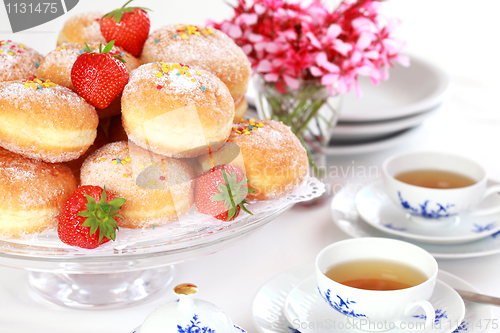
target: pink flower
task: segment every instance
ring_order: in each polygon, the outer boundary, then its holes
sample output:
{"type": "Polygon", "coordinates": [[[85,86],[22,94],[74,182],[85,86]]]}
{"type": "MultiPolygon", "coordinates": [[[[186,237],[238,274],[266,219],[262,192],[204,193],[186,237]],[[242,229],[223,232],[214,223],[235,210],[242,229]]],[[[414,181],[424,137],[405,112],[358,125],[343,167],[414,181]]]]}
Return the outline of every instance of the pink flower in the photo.
{"type": "Polygon", "coordinates": [[[379,13],[380,0],[343,0],[335,10],[330,10],[319,0],[314,0],[306,7],[298,3],[289,3],[282,0],[238,0],[238,4],[234,8],[234,18],[219,23],[209,22],[207,23],[229,35],[242,49],[248,57],[254,71],[262,75],[265,81],[274,82],[279,91],[286,92],[287,87],[295,89],[299,86],[301,80],[317,79],[326,86],[331,94],[343,94],[354,88],[358,96],[362,95],[357,82],[358,76],[369,76],[374,85],[388,78],[388,69],[395,61],[408,66],[408,58],[400,55],[405,43],[393,37],[392,32],[399,23],[399,20],[383,18],[379,13]]]}

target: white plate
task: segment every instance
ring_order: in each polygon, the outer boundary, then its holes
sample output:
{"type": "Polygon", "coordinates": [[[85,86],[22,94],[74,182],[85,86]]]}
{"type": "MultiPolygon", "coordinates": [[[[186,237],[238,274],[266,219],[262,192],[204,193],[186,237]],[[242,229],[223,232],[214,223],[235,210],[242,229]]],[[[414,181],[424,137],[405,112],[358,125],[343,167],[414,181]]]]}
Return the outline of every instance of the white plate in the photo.
{"type": "MultiPolygon", "coordinates": [[[[348,322],[348,318],[331,307],[321,296],[318,291],[315,276],[312,275],[294,287],[288,295],[285,301],[284,309],[285,315],[294,328],[303,333],[316,333],[328,331],[332,331],[336,333],[360,333],[364,331],[355,328],[348,322]]],[[[456,291],[438,279],[433,293],[429,301],[433,306],[436,314],[434,325],[427,329],[419,330],[422,333],[452,333],[461,324],[465,314],[465,306],[463,301],[456,291]]],[[[402,318],[401,328],[396,331],[400,333],[408,333],[416,331],[403,328],[410,327],[418,327],[425,322],[425,315],[422,309],[419,309],[409,315],[402,318]]],[[[360,320],[360,325],[368,325],[368,321],[364,322],[360,320]]],[[[386,323],[388,328],[391,328],[390,323],[386,323]]],[[[391,323],[396,327],[397,323],[391,323]]]]}
{"type": "MultiPolygon", "coordinates": [[[[344,232],[352,237],[381,237],[397,239],[401,239],[401,237],[382,232],[366,223],[358,214],[355,204],[355,198],[356,192],[349,187],[345,187],[337,193],[333,199],[331,205],[331,216],[335,224],[344,232]]],[[[449,259],[469,258],[478,257],[500,253],[500,232],[477,241],[460,244],[432,244],[419,242],[412,240],[405,240],[421,247],[430,253],[436,258],[449,259]]]]}
{"type": "Polygon", "coordinates": [[[378,121],[402,117],[422,112],[430,109],[441,103],[449,86],[450,80],[448,75],[435,65],[426,60],[410,56],[410,66],[406,67],[396,64],[389,72],[389,80],[380,82],[379,86],[374,86],[367,77],[361,77],[359,83],[363,92],[362,98],[357,98],[354,91],[349,92],[344,98],[339,121],[344,122],[359,122],[378,121]]]}
{"type": "Polygon", "coordinates": [[[380,122],[362,123],[339,123],[334,127],[331,139],[334,143],[360,142],[371,140],[376,140],[393,133],[421,125],[427,118],[435,114],[439,108],[439,106],[429,111],[419,114],[397,119],[380,122]]]}
{"type": "MultiPolygon", "coordinates": [[[[378,121],[403,117],[423,112],[434,108],[443,101],[450,82],[448,75],[435,65],[426,60],[410,56],[410,66],[406,67],[396,64],[389,72],[389,79],[381,82],[378,86],[374,86],[367,77],[360,77],[359,82],[363,94],[362,98],[357,98],[353,90],[345,95],[339,121],[344,122],[365,122],[378,121]]],[[[251,81],[246,96],[248,104],[254,106],[256,91],[251,81]]]]}
{"type": "MultiPolygon", "coordinates": [[[[286,297],[293,288],[302,281],[314,273],[314,264],[307,265],[295,268],[276,276],[264,284],[259,290],[254,298],[252,306],[252,315],[255,326],[260,333],[298,333],[287,320],[284,313],[284,305],[286,297]]],[[[484,324],[481,329],[477,325],[478,322],[490,322],[493,317],[492,306],[465,301],[465,316],[457,333],[487,333],[492,332],[490,324],[487,328],[484,324]]],[[[476,288],[454,275],[440,270],[437,278],[452,287],[471,291],[475,292],[479,292],[476,288]]]]}
{"type": "Polygon", "coordinates": [[[364,143],[342,144],[331,144],[327,147],[323,148],[322,149],[326,155],[331,156],[363,154],[375,152],[384,150],[389,149],[404,143],[405,141],[409,139],[418,128],[412,128],[395,133],[377,140],[372,141],[364,143]]]}
{"type": "MultiPolygon", "coordinates": [[[[363,220],[372,226],[386,233],[426,243],[441,244],[454,244],[465,243],[481,239],[487,237],[500,231],[500,213],[481,216],[459,215],[458,217],[450,218],[450,223],[442,224],[436,222],[436,225],[420,225],[413,222],[408,217],[407,212],[396,205],[387,195],[384,190],[383,182],[379,180],[364,187],[356,194],[355,201],[356,209],[363,220]]],[[[491,196],[489,202],[492,205],[500,205],[500,197],[496,196],[491,196]]]]}

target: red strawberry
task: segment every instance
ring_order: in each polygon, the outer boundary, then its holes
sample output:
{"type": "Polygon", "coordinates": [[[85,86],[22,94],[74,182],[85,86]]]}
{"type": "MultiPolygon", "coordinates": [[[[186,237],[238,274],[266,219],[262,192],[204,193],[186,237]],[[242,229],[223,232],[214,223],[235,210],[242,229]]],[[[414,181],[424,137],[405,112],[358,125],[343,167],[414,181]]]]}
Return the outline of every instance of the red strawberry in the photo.
{"type": "Polygon", "coordinates": [[[59,218],[59,223],[57,229],[60,240],[65,243],[74,246],[90,249],[95,248],[111,239],[115,241],[115,229],[119,229],[117,223],[122,216],[117,213],[126,200],[121,198],[114,198],[111,194],[98,186],[85,185],[78,188],[70,197],[66,202],[62,212],[59,218]]]}
{"type": "Polygon", "coordinates": [[[106,107],[121,94],[126,84],[128,83],[129,75],[123,59],[117,54],[113,55],[109,54],[113,46],[114,42],[110,41],[102,51],[102,45],[100,45],[99,53],[94,53],[86,43],[86,52],[78,56],[71,70],[71,80],[78,94],[95,107],[102,109],[106,107]]]}
{"type": "Polygon", "coordinates": [[[133,0],[130,0],[122,7],[104,15],[101,19],[100,25],[101,33],[107,41],[115,40],[116,45],[120,46],[135,57],[139,56],[148,37],[150,28],[150,21],[146,10],[150,10],[142,7],[125,7],[133,0]]]}
{"type": "Polygon", "coordinates": [[[241,209],[250,214],[253,214],[243,205],[247,204],[245,199],[248,193],[252,193],[254,190],[247,187],[248,180],[243,175],[240,170],[231,165],[219,165],[200,175],[196,180],[195,195],[195,202],[197,210],[202,213],[210,215],[220,220],[229,221],[233,220],[238,216],[241,209]]]}

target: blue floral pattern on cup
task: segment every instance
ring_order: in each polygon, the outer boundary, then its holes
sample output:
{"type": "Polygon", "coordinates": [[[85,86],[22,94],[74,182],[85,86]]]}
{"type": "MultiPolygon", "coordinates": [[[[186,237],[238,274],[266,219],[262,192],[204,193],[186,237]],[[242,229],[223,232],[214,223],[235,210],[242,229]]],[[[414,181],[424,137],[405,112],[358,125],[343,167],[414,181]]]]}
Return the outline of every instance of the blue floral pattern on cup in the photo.
{"type": "Polygon", "coordinates": [[[357,302],[353,301],[349,301],[349,299],[344,300],[338,295],[335,296],[338,298],[338,302],[334,300],[332,300],[331,295],[331,291],[329,288],[326,293],[322,292],[318,286],[318,290],[320,294],[327,303],[333,308],[339,312],[343,314],[354,318],[358,318],[363,317],[368,318],[366,315],[362,314],[355,313],[354,310],[349,308],[350,303],[351,304],[355,304],[357,302]]]}
{"type": "Polygon", "coordinates": [[[215,330],[205,326],[206,327],[201,327],[200,322],[197,315],[195,314],[189,324],[184,328],[180,325],[177,325],[178,332],[181,333],[215,333],[215,330]]]}
{"type": "Polygon", "coordinates": [[[400,191],[398,191],[398,196],[401,204],[404,209],[409,210],[411,214],[420,216],[426,218],[435,219],[449,217],[453,215],[453,214],[449,212],[450,207],[451,208],[455,206],[452,204],[444,205],[436,202],[437,209],[432,210],[429,207],[430,200],[426,200],[424,203],[419,205],[419,208],[412,207],[408,202],[409,201],[404,200],[402,196],[400,191]]]}
{"type": "Polygon", "coordinates": [[[496,226],[496,222],[492,222],[482,226],[475,223],[473,224],[475,229],[472,229],[471,231],[476,233],[480,233],[486,231],[488,231],[492,229],[496,226]]]}

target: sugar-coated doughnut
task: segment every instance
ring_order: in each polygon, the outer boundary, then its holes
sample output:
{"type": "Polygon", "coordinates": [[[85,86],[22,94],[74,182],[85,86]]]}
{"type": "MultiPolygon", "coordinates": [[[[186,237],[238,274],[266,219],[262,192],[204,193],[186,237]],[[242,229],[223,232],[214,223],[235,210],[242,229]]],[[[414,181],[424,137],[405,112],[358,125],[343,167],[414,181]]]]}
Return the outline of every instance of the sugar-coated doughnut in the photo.
{"type": "Polygon", "coordinates": [[[207,143],[216,146],[226,141],[230,133],[234,116],[234,102],[227,88],[221,80],[208,71],[182,64],[160,63],[144,64],[132,72],[122,96],[122,116],[123,126],[130,140],[144,148],[165,156],[181,158],[191,158],[208,152],[207,143]]]}
{"type": "Polygon", "coordinates": [[[137,146],[122,141],[107,144],[88,157],[81,168],[81,182],[85,185],[92,185],[103,186],[117,197],[125,198],[127,200],[119,212],[125,219],[119,223],[119,227],[136,228],[143,228],[162,225],[175,220],[190,209],[194,201],[193,195],[194,187],[193,173],[188,164],[182,161],[154,154],[137,146]]]}
{"type": "Polygon", "coordinates": [[[66,201],[77,187],[76,181],[69,168],[61,164],[51,164],[26,158],[0,147],[0,192],[5,194],[0,198],[0,238],[21,238],[33,235],[56,226],[58,221],[58,217],[66,201]]]}
{"type": "MultiPolygon", "coordinates": [[[[233,40],[221,31],[210,28],[202,28],[192,25],[166,25],[151,33],[144,46],[141,57],[144,63],[161,61],[186,64],[210,71],[222,80],[229,90],[234,100],[237,110],[244,108],[241,103],[247,90],[252,75],[250,62],[245,54],[233,40]]],[[[247,110],[246,109],[240,112],[239,118],[247,110]]]]}
{"type": "Polygon", "coordinates": [[[65,23],[62,30],[60,32],[57,41],[58,46],[64,43],[82,43],[85,41],[91,41],[106,44],[107,42],[100,30],[100,19],[104,14],[101,12],[84,12],[70,17],[65,23]]]}
{"type": "Polygon", "coordinates": [[[292,133],[289,127],[280,122],[269,120],[251,120],[234,124],[233,129],[226,145],[212,154],[212,162],[209,155],[204,155],[199,157],[203,170],[209,170],[213,165],[226,164],[232,164],[246,174],[249,181],[249,187],[255,189],[255,193],[249,193],[247,198],[262,200],[270,199],[282,196],[290,192],[302,182],[307,174],[308,166],[307,153],[297,137],[292,133]]]}
{"type": "Polygon", "coordinates": [[[95,109],[70,89],[37,78],[23,82],[19,81],[0,82],[0,142],[0,146],[29,158],[39,159],[48,162],[55,163],[68,161],[79,158],[95,140],[98,123],[98,119],[95,109]]]}
{"type": "MultiPolygon", "coordinates": [[[[85,44],[81,43],[74,43],[70,44],[66,43],[48,53],[41,61],[38,70],[38,76],[50,80],[55,83],[68,88],[76,92],[71,80],[71,69],[78,56],[85,50],[85,44]]],[[[134,69],[140,66],[142,61],[132,56],[119,47],[113,46],[110,52],[112,54],[119,54],[125,61],[125,65],[130,73],[134,69]]],[[[96,108],[99,118],[107,118],[121,113],[121,95],[107,107],[103,109],[96,108]]],[[[95,52],[99,50],[99,43],[91,42],[87,42],[90,48],[95,52]]]]}
{"type": "Polygon", "coordinates": [[[37,68],[42,60],[43,56],[36,51],[28,47],[21,43],[16,43],[10,40],[0,40],[0,81],[7,81],[22,80],[37,75],[37,68]]]}

